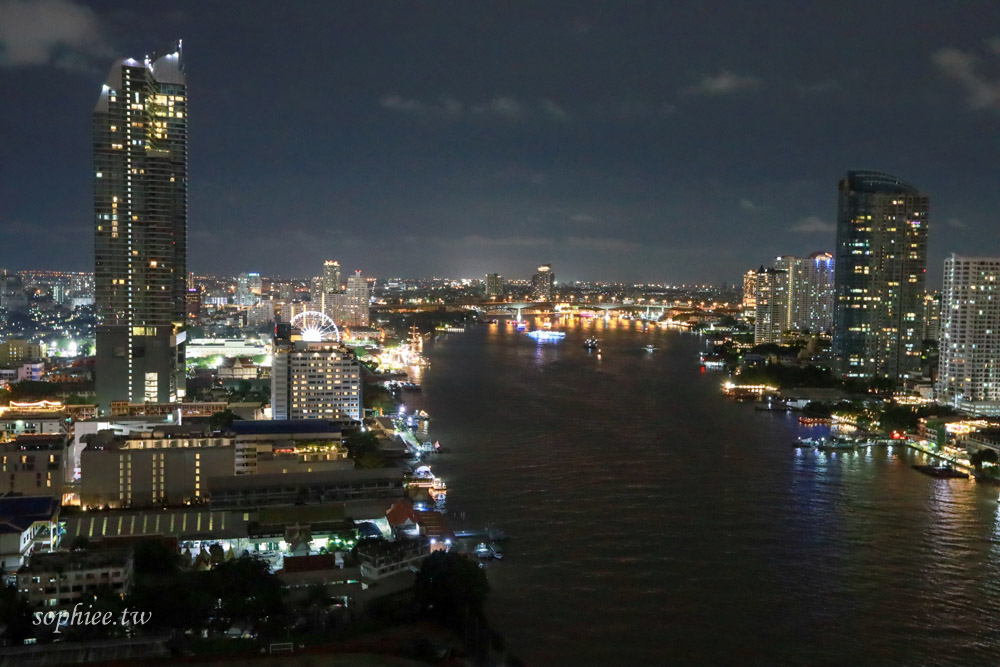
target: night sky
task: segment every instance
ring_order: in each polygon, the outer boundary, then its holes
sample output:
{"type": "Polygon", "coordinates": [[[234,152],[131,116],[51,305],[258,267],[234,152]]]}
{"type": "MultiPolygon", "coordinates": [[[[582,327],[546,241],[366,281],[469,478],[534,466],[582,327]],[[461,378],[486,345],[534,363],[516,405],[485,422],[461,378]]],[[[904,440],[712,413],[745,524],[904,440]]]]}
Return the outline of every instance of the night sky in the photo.
{"type": "Polygon", "coordinates": [[[551,262],[559,279],[734,283],[745,269],[783,255],[833,249],[837,180],[850,168],[882,168],[914,184],[931,196],[929,276],[936,283],[946,253],[1000,254],[1000,3],[993,2],[495,2],[238,2],[104,3],[0,0],[0,192],[1,268],[92,270],[91,113],[110,65],[119,56],[141,57],[173,39],[183,38],[189,97],[189,269],[199,273],[319,274],[324,258],[380,276],[479,276],[490,271],[527,278],[539,263],[551,262]]]}

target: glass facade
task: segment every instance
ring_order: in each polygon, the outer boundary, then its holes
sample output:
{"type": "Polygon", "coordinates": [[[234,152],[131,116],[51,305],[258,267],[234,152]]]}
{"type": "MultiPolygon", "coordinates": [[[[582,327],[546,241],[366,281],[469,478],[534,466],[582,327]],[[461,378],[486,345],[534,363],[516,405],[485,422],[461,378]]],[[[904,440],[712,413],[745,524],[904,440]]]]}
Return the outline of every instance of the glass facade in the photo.
{"type": "Polygon", "coordinates": [[[873,171],[851,171],[840,181],[835,264],[834,336],[833,348],[841,376],[865,379],[880,377],[896,379],[920,373],[923,326],[923,302],[925,281],[929,198],[912,186],[891,175],[873,171]]]}
{"type": "Polygon", "coordinates": [[[187,95],[179,42],[167,54],[139,61],[129,58],[115,62],[93,113],[95,264],[95,306],[98,319],[96,387],[99,405],[106,410],[113,400],[172,402],[184,395],[184,332],[186,283],[187,171],[187,95]]]}

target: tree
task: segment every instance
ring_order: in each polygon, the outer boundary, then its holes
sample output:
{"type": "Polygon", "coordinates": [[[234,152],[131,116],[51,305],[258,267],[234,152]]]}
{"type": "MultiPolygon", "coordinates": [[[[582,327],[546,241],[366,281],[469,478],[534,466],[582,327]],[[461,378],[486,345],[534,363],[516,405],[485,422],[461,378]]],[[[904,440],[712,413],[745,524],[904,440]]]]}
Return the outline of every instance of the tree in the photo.
{"type": "Polygon", "coordinates": [[[283,598],[284,589],[276,576],[272,574],[266,561],[249,556],[242,557],[222,563],[211,570],[202,574],[202,584],[212,599],[217,601],[212,614],[212,625],[217,631],[225,632],[235,625],[246,624],[264,638],[272,638],[283,634],[285,629],[285,614],[283,598]]]}
{"type": "Polygon", "coordinates": [[[490,587],[484,568],[467,556],[454,552],[437,551],[433,553],[424,561],[416,580],[417,597],[422,610],[430,613],[445,622],[461,625],[468,619],[481,613],[483,605],[490,591],[490,587]]]}
{"type": "Polygon", "coordinates": [[[981,471],[984,463],[988,462],[996,464],[998,461],[998,455],[997,451],[989,448],[983,448],[970,455],[970,461],[977,471],[981,471]]]}
{"type": "Polygon", "coordinates": [[[895,404],[886,405],[883,410],[879,420],[880,427],[885,431],[890,432],[896,431],[903,432],[917,428],[919,422],[919,418],[914,410],[907,406],[902,406],[895,404]]]}
{"type": "Polygon", "coordinates": [[[189,630],[199,630],[207,627],[214,601],[205,587],[201,585],[201,577],[206,573],[196,572],[178,572],[172,575],[149,576],[137,581],[132,593],[126,600],[126,606],[132,611],[154,611],[147,627],[168,629],[183,632],[189,630]]]}
{"type": "Polygon", "coordinates": [[[379,409],[384,413],[391,412],[395,409],[396,403],[391,392],[381,385],[375,384],[366,384],[362,392],[365,408],[375,408],[379,409]]]}
{"type": "Polygon", "coordinates": [[[9,392],[9,396],[10,400],[18,401],[50,399],[56,396],[59,390],[59,384],[50,382],[25,380],[10,385],[9,392]]]}
{"type": "Polygon", "coordinates": [[[348,450],[348,454],[358,467],[367,468],[378,468],[384,466],[385,458],[381,451],[378,439],[373,431],[356,431],[345,438],[345,445],[348,450]]]}
{"type": "Polygon", "coordinates": [[[174,550],[160,541],[144,540],[135,545],[134,552],[134,567],[136,575],[140,577],[149,575],[158,576],[163,576],[175,574],[179,571],[179,556],[174,550]]]}
{"type": "Polygon", "coordinates": [[[31,608],[26,598],[20,594],[15,586],[11,585],[0,588],[0,626],[4,627],[2,634],[3,638],[13,645],[21,645],[24,640],[32,635],[32,629],[31,608]]]}
{"type": "Polygon", "coordinates": [[[811,401],[803,407],[803,413],[806,417],[815,418],[829,418],[833,414],[830,406],[821,402],[811,401]]]}
{"type": "Polygon", "coordinates": [[[231,426],[233,422],[239,418],[233,411],[226,409],[224,411],[213,413],[209,419],[209,423],[211,430],[216,431],[222,430],[231,426]]]}

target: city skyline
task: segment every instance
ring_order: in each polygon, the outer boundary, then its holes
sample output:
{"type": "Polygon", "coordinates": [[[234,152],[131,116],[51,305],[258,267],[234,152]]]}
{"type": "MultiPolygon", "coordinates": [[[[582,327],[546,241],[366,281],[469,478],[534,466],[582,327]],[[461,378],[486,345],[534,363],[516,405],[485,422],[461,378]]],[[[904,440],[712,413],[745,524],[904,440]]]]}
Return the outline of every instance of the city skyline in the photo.
{"type": "Polygon", "coordinates": [[[468,7],[422,12],[331,4],[309,14],[253,4],[246,17],[184,3],[169,12],[135,15],[103,4],[7,2],[0,11],[49,11],[17,35],[0,31],[4,75],[23,101],[2,110],[4,126],[25,128],[11,137],[10,156],[28,156],[4,167],[0,226],[19,237],[22,251],[0,255],[0,265],[13,270],[45,267],[88,268],[89,131],[80,121],[115,54],[137,53],[182,36],[194,71],[196,122],[192,123],[191,270],[290,274],[336,253],[349,271],[361,267],[367,275],[482,275],[488,271],[527,278],[541,261],[551,261],[565,280],[708,283],[737,282],[741,269],[783,254],[802,256],[832,246],[837,201],[831,186],[845,170],[871,168],[903,175],[934,199],[930,236],[928,285],[938,285],[947,254],[1000,254],[1000,234],[992,219],[1000,200],[988,177],[995,165],[998,86],[993,77],[997,7],[971,2],[927,17],[911,5],[867,7],[865,23],[845,24],[851,6],[797,10],[648,5],[627,14],[589,2],[508,8],[468,7]],[[910,35],[907,48],[884,52],[880,24],[910,35]],[[30,184],[45,179],[54,195],[43,201],[31,196],[30,184]],[[298,77],[319,77],[329,85],[303,89],[298,77]],[[755,45],[780,43],[772,53],[755,45]],[[283,41],[287,49],[258,48],[283,41]],[[489,57],[503,47],[506,59],[489,57]],[[834,47],[849,40],[850,52],[834,47]]]}

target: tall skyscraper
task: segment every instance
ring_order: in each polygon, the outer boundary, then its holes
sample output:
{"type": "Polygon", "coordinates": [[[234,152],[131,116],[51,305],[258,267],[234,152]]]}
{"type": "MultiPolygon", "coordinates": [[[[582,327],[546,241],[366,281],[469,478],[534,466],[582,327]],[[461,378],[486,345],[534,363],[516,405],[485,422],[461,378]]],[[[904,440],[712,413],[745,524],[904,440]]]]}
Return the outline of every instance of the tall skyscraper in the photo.
{"type": "Polygon", "coordinates": [[[498,273],[494,273],[490,274],[486,274],[485,281],[485,295],[487,299],[502,300],[504,296],[504,282],[503,277],[498,273]]]}
{"type": "Polygon", "coordinates": [[[742,309],[744,313],[750,313],[755,315],[756,301],[757,270],[751,269],[744,274],[743,283],[743,292],[742,309]]]}
{"type": "Polygon", "coordinates": [[[350,326],[368,327],[369,322],[370,304],[371,294],[367,279],[357,270],[354,275],[348,277],[345,295],[345,310],[343,318],[344,323],[350,326]]]}
{"type": "Polygon", "coordinates": [[[924,340],[938,341],[940,334],[941,306],[941,294],[935,291],[925,292],[923,303],[923,320],[924,324],[923,335],[924,340]]]}
{"type": "Polygon", "coordinates": [[[757,272],[756,283],[755,308],[756,316],[755,323],[754,340],[756,344],[780,342],[782,333],[787,328],[788,308],[788,275],[787,271],[771,268],[765,269],[762,265],[757,272]]]}
{"type": "Polygon", "coordinates": [[[833,320],[833,294],[834,260],[830,253],[816,252],[805,258],[786,256],[777,257],[774,268],[787,272],[787,298],[788,304],[785,328],[789,330],[815,332],[832,330],[833,320]]]}
{"type": "Polygon", "coordinates": [[[234,298],[234,304],[241,306],[253,306],[259,302],[262,289],[262,281],[259,273],[253,272],[249,272],[238,275],[236,279],[236,286],[234,298]]]}
{"type": "Polygon", "coordinates": [[[335,293],[341,291],[341,272],[339,262],[335,260],[328,260],[324,262],[323,289],[325,293],[335,293]]]}
{"type": "MultiPolygon", "coordinates": [[[[327,296],[324,290],[324,280],[323,276],[316,276],[311,278],[309,282],[310,292],[310,308],[315,311],[319,312],[327,313],[327,296]]],[[[293,299],[290,297],[283,300],[289,301],[293,299]]]]}
{"type": "Polygon", "coordinates": [[[833,350],[840,375],[865,379],[879,377],[896,379],[916,374],[920,371],[929,199],[912,186],[891,175],[874,171],[851,171],[840,181],[839,190],[834,289],[834,329],[833,350]]]}
{"type": "Polygon", "coordinates": [[[941,304],[941,318],[938,381],[938,398],[966,411],[1000,417],[1000,289],[1000,258],[962,257],[953,255],[945,260],[941,304]]]}
{"type": "Polygon", "coordinates": [[[532,283],[531,298],[538,301],[551,301],[554,295],[555,277],[550,264],[539,266],[537,271],[532,278],[532,283]]]}
{"type": "Polygon", "coordinates": [[[95,300],[97,319],[96,389],[99,406],[106,410],[112,400],[170,402],[182,398],[185,390],[185,338],[187,195],[187,95],[180,41],[165,53],[139,61],[130,58],[117,61],[112,67],[93,114],[95,242],[95,300]]]}
{"type": "Polygon", "coordinates": [[[334,260],[325,260],[323,268],[323,275],[312,278],[311,294],[312,309],[326,314],[335,320],[341,316],[340,311],[344,303],[341,285],[341,274],[339,261],[334,260]]]}

